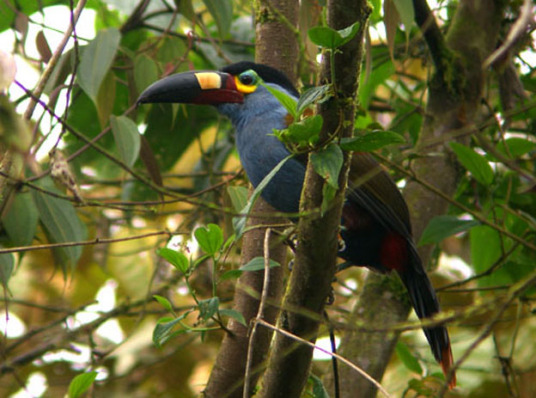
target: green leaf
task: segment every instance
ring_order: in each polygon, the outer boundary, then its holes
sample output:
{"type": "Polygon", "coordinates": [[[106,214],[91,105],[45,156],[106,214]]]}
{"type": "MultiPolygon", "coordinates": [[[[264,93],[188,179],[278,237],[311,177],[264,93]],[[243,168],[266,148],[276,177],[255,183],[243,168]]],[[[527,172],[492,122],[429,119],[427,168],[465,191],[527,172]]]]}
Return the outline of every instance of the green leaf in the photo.
{"type": "MultiPolygon", "coordinates": [[[[82,241],[86,238],[86,229],[78,217],[74,208],[69,201],[57,198],[33,189],[32,194],[40,219],[47,233],[47,235],[51,243],[77,242],[82,241]]],[[[82,252],[82,246],[74,246],[54,249],[56,255],[65,274],[68,268],[74,268],[80,257],[82,252]]],[[[37,183],[42,189],[60,195],[62,195],[53,185],[52,181],[47,177],[37,183]]]]}
{"type": "Polygon", "coordinates": [[[134,79],[137,91],[139,93],[143,92],[147,87],[158,79],[158,68],[156,63],[153,59],[149,57],[144,54],[141,54],[135,58],[134,65],[134,79]]]}
{"type": "Polygon", "coordinates": [[[154,329],[152,339],[154,344],[159,348],[172,337],[176,334],[187,331],[185,330],[173,332],[176,325],[180,324],[181,320],[185,318],[190,312],[189,311],[176,318],[169,321],[170,317],[164,317],[158,320],[157,324],[154,329]]]}
{"type": "Polygon", "coordinates": [[[114,28],[100,30],[95,38],[83,50],[78,71],[78,81],[80,86],[93,101],[96,105],[97,101],[97,96],[101,85],[112,64],[120,42],[121,35],[118,29],[114,28]]]}
{"type": "Polygon", "coordinates": [[[110,121],[113,134],[121,159],[130,167],[132,167],[139,156],[141,141],[139,132],[135,123],[129,118],[125,116],[111,116],[110,121]]]}
{"type": "Polygon", "coordinates": [[[282,104],[292,117],[294,120],[298,120],[297,105],[297,100],[293,97],[288,94],[268,85],[261,80],[260,79],[260,84],[264,87],[282,104]]]}
{"type": "Polygon", "coordinates": [[[341,141],[340,146],[343,150],[359,152],[371,152],[392,144],[399,144],[405,142],[404,138],[397,133],[389,131],[374,131],[367,134],[356,137],[348,138],[343,138],[341,141]]]}
{"type": "Polygon", "coordinates": [[[3,225],[14,246],[27,246],[31,243],[35,235],[38,219],[38,212],[30,192],[17,192],[10,206],[2,220],[3,225]]]}
{"type": "Polygon", "coordinates": [[[9,280],[12,274],[14,267],[14,257],[12,253],[4,253],[0,255],[0,282],[5,290],[7,290],[9,280]]]}
{"type": "Polygon", "coordinates": [[[311,373],[310,372],[309,379],[309,380],[312,384],[312,394],[313,398],[329,398],[329,395],[324,385],[323,384],[321,379],[315,375],[311,373]]]}
{"type": "Polygon", "coordinates": [[[214,224],[208,224],[206,228],[204,227],[197,228],[194,232],[195,237],[202,250],[206,253],[210,255],[215,255],[221,248],[223,244],[223,233],[221,229],[218,225],[214,224]]]}
{"type": "Polygon", "coordinates": [[[536,148],[536,143],[519,137],[512,137],[500,142],[496,147],[496,148],[500,153],[509,158],[518,158],[532,151],[536,148]]]}
{"type": "Polygon", "coordinates": [[[107,125],[112,114],[115,101],[116,97],[116,79],[115,75],[111,69],[105,76],[105,77],[99,88],[96,101],[96,106],[99,122],[102,129],[107,125]]]}
{"type": "Polygon", "coordinates": [[[213,17],[218,28],[219,33],[221,38],[227,37],[229,33],[232,21],[233,13],[233,5],[231,0],[203,0],[209,12],[213,17]]]}
{"type": "Polygon", "coordinates": [[[423,374],[423,370],[417,358],[412,354],[407,346],[402,341],[398,341],[396,345],[396,351],[397,355],[402,362],[409,370],[421,375],[423,374]]]}
{"type": "Polygon", "coordinates": [[[302,146],[306,146],[309,144],[313,144],[317,142],[323,123],[322,115],[314,115],[297,122],[293,123],[286,129],[275,132],[276,136],[284,142],[288,142],[302,146]]]}
{"type": "Polygon", "coordinates": [[[501,243],[501,237],[498,231],[486,225],[481,225],[471,229],[470,234],[471,264],[477,274],[485,271],[497,261],[500,257],[504,246],[501,243]]]}
{"type": "Polygon", "coordinates": [[[401,21],[405,28],[406,38],[409,37],[410,32],[412,27],[414,23],[414,9],[412,0],[394,0],[395,5],[401,20],[401,21]]]}
{"type": "Polygon", "coordinates": [[[168,311],[173,313],[174,312],[173,307],[170,301],[166,298],[162,296],[158,295],[153,295],[153,298],[168,311]]]}
{"type": "Polygon", "coordinates": [[[248,189],[244,187],[240,186],[227,186],[227,192],[231,200],[234,209],[238,212],[244,208],[247,203],[248,195],[248,189]]]}
{"type": "Polygon", "coordinates": [[[472,149],[456,142],[451,142],[449,145],[456,155],[459,161],[471,174],[478,182],[486,186],[490,185],[493,182],[494,174],[492,169],[485,157],[479,154],[472,149]]]}
{"type": "Polygon", "coordinates": [[[94,382],[98,374],[99,373],[95,371],[85,373],[81,374],[74,377],[69,386],[68,391],[68,398],[76,398],[80,397],[84,393],[85,393],[94,382]]]}
{"type": "MultiPolygon", "coordinates": [[[[264,264],[265,261],[263,257],[255,257],[246,264],[240,267],[239,270],[245,272],[264,270],[265,265],[264,264]]],[[[269,262],[269,268],[276,267],[280,266],[280,264],[274,260],[270,259],[269,262]]]]}
{"type": "Polygon", "coordinates": [[[220,315],[225,316],[227,316],[235,320],[244,326],[248,327],[247,326],[244,316],[239,312],[233,309],[220,309],[219,311],[220,315]]]}
{"type": "Polygon", "coordinates": [[[200,301],[198,304],[199,314],[199,318],[205,321],[209,320],[211,318],[215,315],[218,310],[220,301],[218,297],[213,297],[208,299],[200,301]]]}
{"type": "Polygon", "coordinates": [[[382,84],[394,74],[396,70],[392,61],[391,60],[387,60],[373,69],[370,74],[362,73],[360,75],[360,82],[358,88],[358,93],[359,103],[362,108],[368,109],[371,100],[378,86],[382,84]]]}
{"type": "Polygon", "coordinates": [[[232,279],[235,279],[241,276],[243,272],[241,270],[237,269],[232,269],[223,273],[219,279],[221,281],[232,279]]]}
{"type": "Polygon", "coordinates": [[[419,245],[435,244],[440,242],[449,236],[469,230],[474,227],[481,224],[479,221],[473,220],[466,220],[460,219],[454,216],[443,215],[435,217],[431,220],[422,234],[419,245]]]}
{"type": "Polygon", "coordinates": [[[267,175],[255,189],[249,200],[247,204],[241,212],[241,217],[233,217],[233,227],[234,227],[237,239],[241,237],[245,227],[247,217],[249,214],[255,202],[266,186],[277,173],[289,159],[293,158],[293,153],[279,162],[277,166],[267,175]]]}
{"type": "Polygon", "coordinates": [[[327,99],[332,96],[331,91],[331,84],[326,84],[309,89],[302,94],[299,99],[297,105],[297,111],[298,115],[302,114],[304,110],[317,101],[321,102],[327,99]]]}
{"type": "Polygon", "coordinates": [[[314,168],[317,173],[324,178],[329,185],[335,189],[338,189],[338,181],[339,175],[343,162],[343,154],[340,148],[337,144],[332,143],[317,152],[312,153],[310,157],[314,168]]]}
{"type": "Polygon", "coordinates": [[[341,30],[335,30],[329,27],[319,26],[309,29],[308,34],[311,41],[315,44],[321,47],[333,50],[342,46],[354,38],[358,31],[360,25],[358,21],[350,26],[341,30]]]}
{"type": "Polygon", "coordinates": [[[172,265],[184,274],[186,274],[190,267],[190,263],[188,259],[184,253],[173,250],[169,248],[161,248],[156,251],[158,255],[166,260],[172,265]]]}

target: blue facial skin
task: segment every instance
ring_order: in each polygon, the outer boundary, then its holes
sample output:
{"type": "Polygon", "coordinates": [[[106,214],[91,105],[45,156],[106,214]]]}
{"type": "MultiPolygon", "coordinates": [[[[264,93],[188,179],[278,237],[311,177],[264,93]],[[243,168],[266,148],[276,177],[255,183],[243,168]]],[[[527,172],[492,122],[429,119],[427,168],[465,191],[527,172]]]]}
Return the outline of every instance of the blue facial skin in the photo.
{"type": "MultiPolygon", "coordinates": [[[[217,106],[218,111],[230,119],[235,129],[237,149],[243,166],[250,181],[255,187],[285,158],[290,154],[283,143],[273,135],[272,129],[283,129],[287,127],[285,119],[287,115],[287,111],[273,95],[264,87],[259,85],[253,95],[245,94],[243,103],[222,104],[217,106]]],[[[305,166],[300,162],[294,159],[289,159],[265,188],[261,195],[270,205],[280,212],[298,213],[300,197],[305,174],[305,166]]],[[[280,87],[270,84],[269,85],[281,91],[280,87]]]]}

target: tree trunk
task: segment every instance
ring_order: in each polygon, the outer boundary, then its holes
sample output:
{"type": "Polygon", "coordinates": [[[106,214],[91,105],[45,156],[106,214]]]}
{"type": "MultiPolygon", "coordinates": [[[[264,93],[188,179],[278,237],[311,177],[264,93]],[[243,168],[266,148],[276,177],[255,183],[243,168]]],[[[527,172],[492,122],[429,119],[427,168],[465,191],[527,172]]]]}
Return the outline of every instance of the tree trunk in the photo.
{"type": "MultiPolygon", "coordinates": [[[[416,22],[422,30],[436,68],[434,76],[429,83],[429,92],[424,121],[419,138],[418,147],[421,155],[411,165],[415,177],[410,179],[404,192],[412,217],[414,235],[417,241],[432,218],[446,212],[448,203],[428,188],[422,182],[432,186],[450,197],[454,194],[459,177],[456,163],[448,148],[448,142],[452,141],[451,131],[472,123],[478,116],[485,72],[482,68],[482,63],[495,47],[502,9],[491,2],[468,0],[461,1],[451,25],[448,36],[444,38],[435,23],[425,0],[414,0],[416,22]]],[[[383,329],[406,319],[410,308],[408,300],[402,297],[400,283],[381,283],[383,276],[369,275],[359,299],[349,319],[354,322],[358,320],[369,328],[383,329]]],[[[366,332],[357,328],[345,335],[341,343],[340,353],[363,369],[377,380],[381,380],[399,334],[387,332],[366,332]]],[[[342,397],[375,397],[377,389],[367,380],[343,367],[340,369],[342,397]]],[[[419,249],[424,264],[430,264],[433,246],[426,246],[419,249]]]]}

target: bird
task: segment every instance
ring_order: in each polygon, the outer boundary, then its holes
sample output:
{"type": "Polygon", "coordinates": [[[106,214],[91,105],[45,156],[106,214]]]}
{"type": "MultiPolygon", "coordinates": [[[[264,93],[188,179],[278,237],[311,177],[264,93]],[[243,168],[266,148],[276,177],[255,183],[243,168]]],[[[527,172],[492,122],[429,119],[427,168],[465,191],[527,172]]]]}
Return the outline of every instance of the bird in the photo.
{"type": "MultiPolygon", "coordinates": [[[[219,112],[230,119],[235,131],[235,141],[241,164],[254,188],[284,159],[290,155],[290,151],[285,144],[274,135],[273,131],[287,128],[289,121],[288,111],[266,86],[279,91],[298,100],[299,92],[285,74],[267,65],[246,61],[241,61],[224,67],[217,71],[205,70],[195,70],[174,74],[157,81],[144,90],[138,98],[137,104],[156,103],[179,103],[215,106],[219,112]]],[[[348,188],[342,210],[340,234],[343,243],[338,254],[345,262],[344,267],[351,265],[364,266],[381,273],[397,272],[408,292],[411,303],[419,319],[431,317],[441,311],[439,301],[418,253],[413,237],[408,207],[399,189],[391,177],[378,163],[371,153],[353,153],[350,167],[348,188]]],[[[307,160],[300,157],[290,157],[264,188],[260,196],[277,211],[287,213],[298,213],[307,160]]],[[[449,335],[445,325],[435,325],[422,328],[433,354],[447,378],[453,365],[453,359],[449,335]]],[[[453,388],[457,382],[454,371],[450,378],[449,387],[453,388]]]]}

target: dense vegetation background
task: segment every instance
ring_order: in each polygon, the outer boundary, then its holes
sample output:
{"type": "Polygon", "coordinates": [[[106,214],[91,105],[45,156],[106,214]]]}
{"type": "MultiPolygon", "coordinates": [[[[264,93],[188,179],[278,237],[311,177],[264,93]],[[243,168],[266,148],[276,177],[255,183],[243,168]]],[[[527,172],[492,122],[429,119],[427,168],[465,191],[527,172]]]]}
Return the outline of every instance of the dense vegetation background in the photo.
{"type": "MultiPolygon", "coordinates": [[[[255,28],[272,18],[290,26],[299,62],[292,65],[302,87],[316,86],[321,52],[305,33],[314,26],[325,25],[327,5],[322,1],[282,2],[214,0],[144,0],[32,1],[5,0],[0,3],[0,112],[1,179],[0,281],[2,285],[0,396],[75,396],[194,397],[205,388],[229,318],[243,323],[243,315],[232,309],[233,293],[240,269],[241,240],[236,238],[236,216],[247,202],[248,185],[234,149],[231,125],[209,107],[166,105],[135,107],[140,91],[162,76],[192,69],[214,69],[235,61],[254,59],[256,46],[270,46],[270,37],[255,37],[255,28]],[[296,4],[298,27],[274,6],[281,3],[296,4]]],[[[480,3],[470,0],[429,2],[439,34],[448,38],[446,48],[433,48],[420,7],[425,1],[374,0],[365,38],[355,129],[358,134],[388,131],[377,146],[379,158],[406,193],[414,219],[427,219],[426,225],[417,227],[417,240],[429,253],[432,280],[438,290],[444,313],[439,321],[448,322],[455,359],[459,360],[458,389],[447,393],[415,317],[385,324],[355,319],[356,308],[378,307],[362,300],[369,271],[353,268],[338,275],[334,287],[335,302],[327,309],[339,336],[352,330],[372,334],[403,330],[380,384],[392,396],[534,397],[536,358],[534,305],[536,274],[536,176],[536,120],[534,48],[534,5],[529,1],[495,1],[482,16],[482,24],[462,20],[463,12],[480,3]],[[462,93],[474,94],[473,108],[456,113],[458,124],[430,134],[428,116],[446,114],[466,100],[462,93]],[[491,52],[482,60],[476,45],[472,62],[461,45],[484,33],[493,39],[491,52]],[[434,188],[451,175],[433,162],[447,156],[458,162],[450,190],[434,188]],[[449,203],[446,211],[429,219],[425,209],[440,199],[449,203]],[[426,167],[436,168],[435,181],[426,181],[426,167]],[[412,197],[418,186],[433,195],[412,197]],[[437,84],[438,69],[450,86],[437,84]],[[463,91],[482,79],[482,89],[463,91]],[[400,142],[391,146],[392,132],[400,142]]],[[[324,359],[314,361],[312,373],[329,381],[330,363],[324,359]]],[[[396,278],[376,277],[374,286],[398,291],[396,278]]],[[[317,378],[311,376],[308,395],[322,397],[317,378]]],[[[367,351],[359,364],[374,362],[378,353],[367,351]]],[[[262,269],[263,259],[249,263],[249,269],[262,269]]],[[[390,299],[378,294],[375,300],[390,299]]]]}

